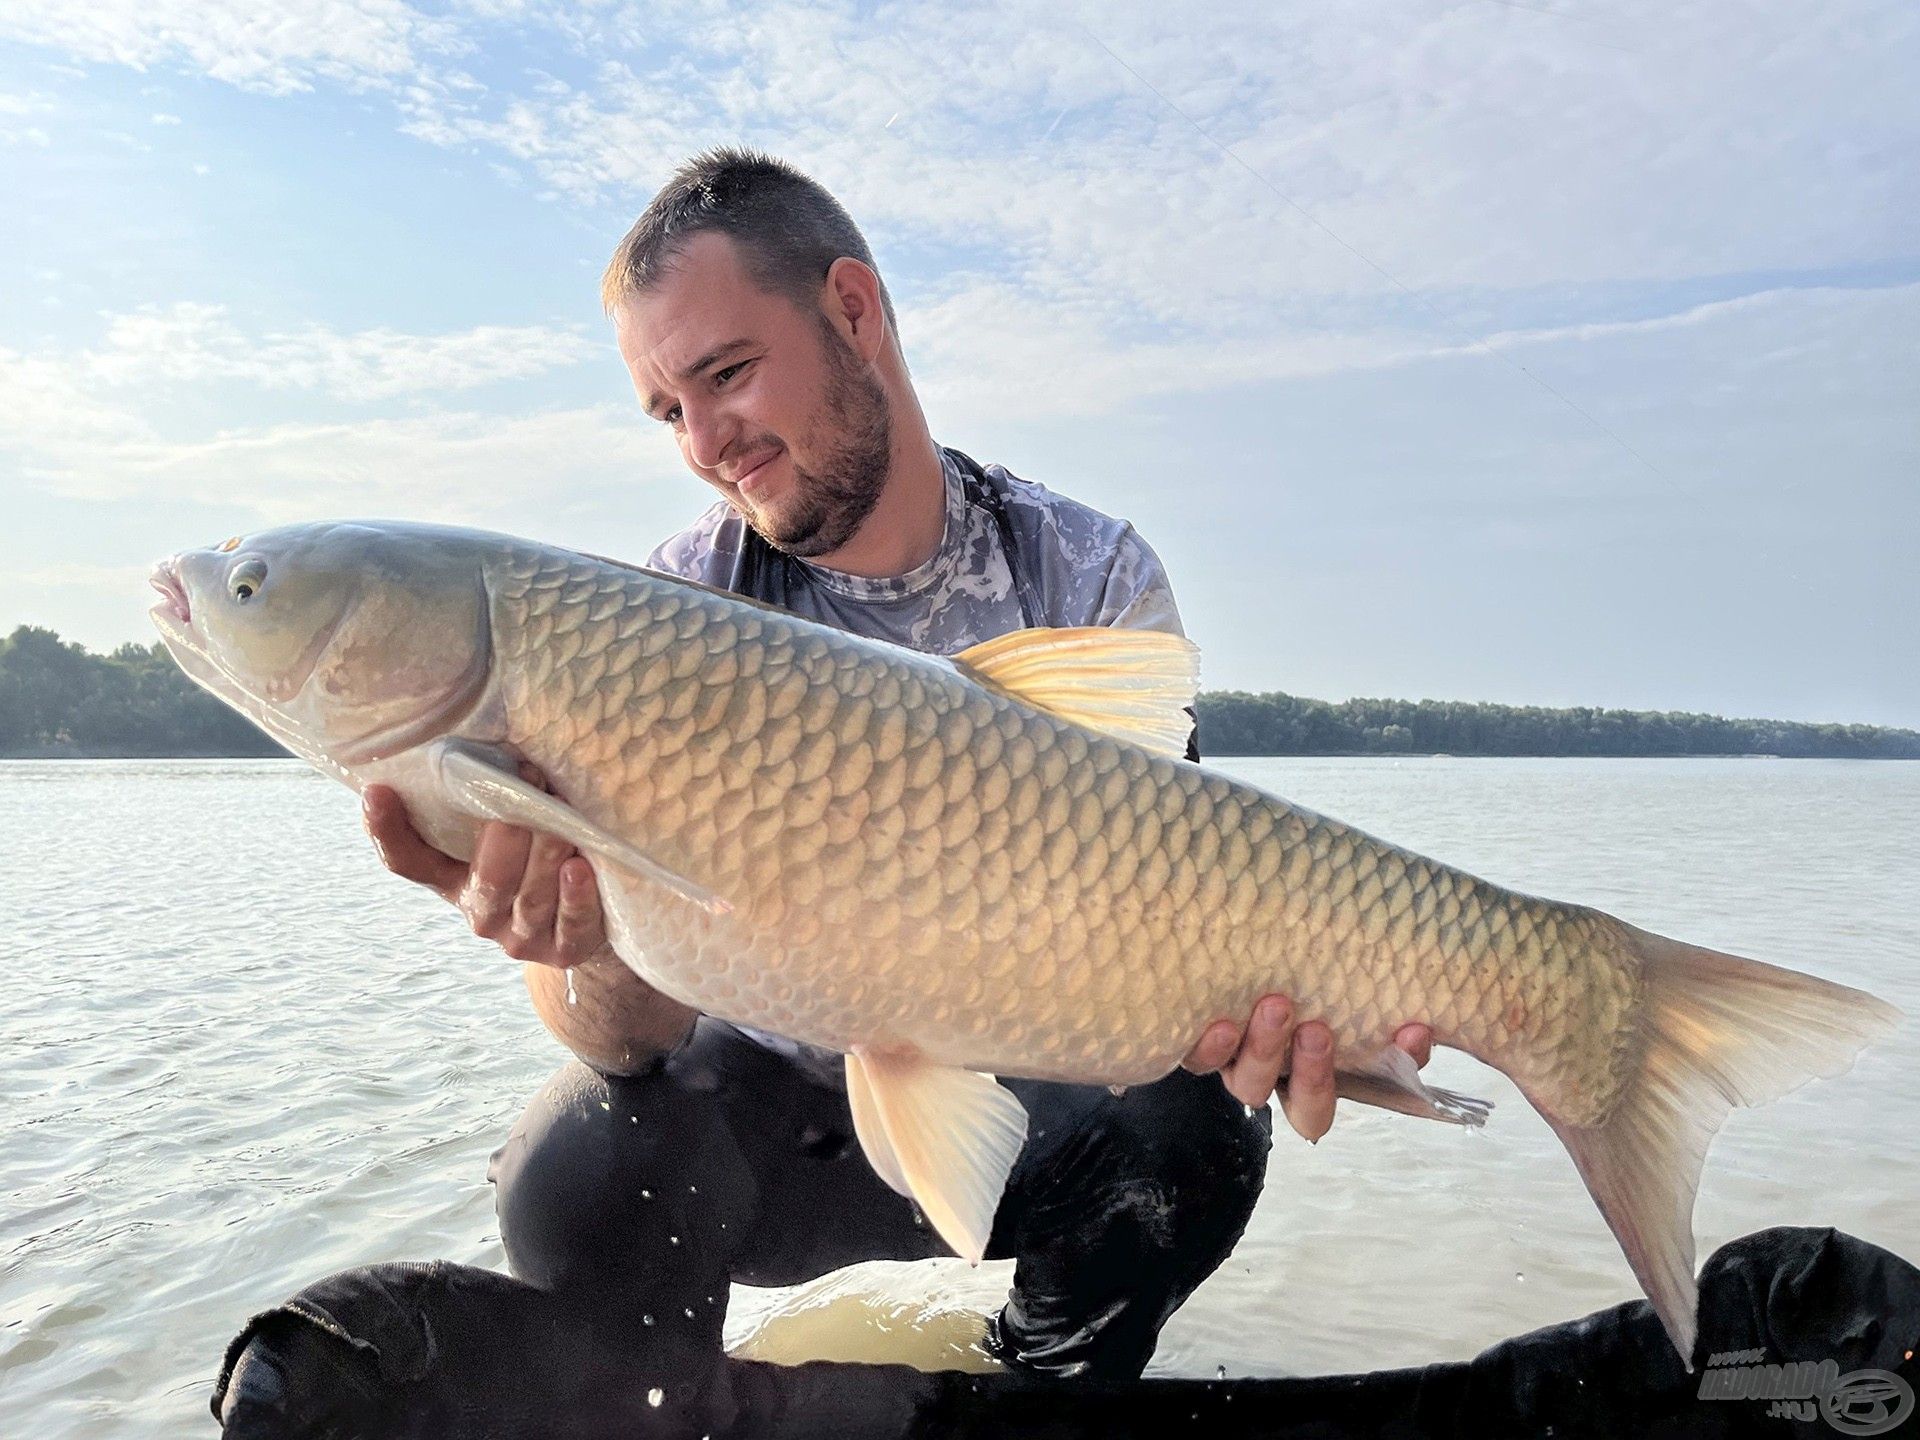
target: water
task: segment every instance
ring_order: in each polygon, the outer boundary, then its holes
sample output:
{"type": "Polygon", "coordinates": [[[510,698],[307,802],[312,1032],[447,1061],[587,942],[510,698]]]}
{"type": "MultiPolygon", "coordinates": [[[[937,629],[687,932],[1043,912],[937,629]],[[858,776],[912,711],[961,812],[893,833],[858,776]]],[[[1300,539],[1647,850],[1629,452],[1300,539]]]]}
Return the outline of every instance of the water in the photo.
{"type": "MultiPolygon", "coordinates": [[[[484,1176],[486,1157],[562,1053],[530,1014],[514,963],[465,933],[443,903],[384,874],[361,839],[352,795],[294,762],[17,762],[0,770],[0,1434],[212,1433],[205,1402],[226,1342],[248,1316],[330,1270],[381,1260],[435,1258],[504,1267],[484,1176]]],[[[1818,970],[1920,1011],[1920,765],[1835,762],[1239,759],[1222,768],[1503,883],[1603,905],[1653,930],[1818,970]]],[[[1467,1355],[1501,1337],[1634,1296],[1630,1275],[1557,1142],[1502,1076],[1443,1051],[1428,1070],[1437,1083],[1495,1100],[1493,1123],[1481,1135],[1348,1107],[1318,1148],[1281,1135],[1262,1205],[1239,1251],[1169,1325],[1154,1370],[1196,1376],[1340,1371],[1467,1355]]],[[[1702,1250],[1770,1223],[1833,1224],[1920,1259],[1920,1073],[1912,1021],[1848,1075],[1731,1119],[1711,1155],[1695,1222],[1702,1250]]],[[[1004,1265],[939,1277],[987,1308],[1007,1282],[1004,1265]]],[[[742,1292],[735,1300],[736,1329],[779,1298],[742,1292]]]]}

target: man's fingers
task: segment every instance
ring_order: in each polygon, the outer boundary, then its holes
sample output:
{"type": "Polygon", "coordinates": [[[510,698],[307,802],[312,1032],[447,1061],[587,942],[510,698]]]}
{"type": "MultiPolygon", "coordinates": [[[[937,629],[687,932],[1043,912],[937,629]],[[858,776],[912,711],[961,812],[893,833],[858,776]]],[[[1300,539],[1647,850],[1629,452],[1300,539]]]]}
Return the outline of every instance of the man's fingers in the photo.
{"type": "Polygon", "coordinates": [[[514,933],[537,951],[549,947],[553,942],[559,898],[561,864],[574,850],[566,841],[543,833],[533,835],[523,876],[512,906],[512,926],[514,933]]]}
{"type": "Polygon", "coordinates": [[[532,841],[532,833],[524,828],[490,821],[481,830],[461,905],[475,934],[487,938],[504,940],[510,929],[513,906],[523,878],[532,841]]]}
{"type": "Polygon", "coordinates": [[[565,966],[576,964],[594,954],[606,941],[602,912],[591,866],[583,859],[575,855],[560,866],[558,908],[555,935],[555,963],[565,966]]]}
{"type": "Polygon", "coordinates": [[[1332,1033],[1323,1022],[1312,1021],[1301,1025],[1293,1038],[1290,1078],[1281,1108],[1292,1127],[1305,1139],[1316,1143],[1333,1124],[1335,1100],[1332,1033]]]}
{"type": "Polygon", "coordinates": [[[1287,1065],[1288,1050],[1293,1034],[1294,1017],[1290,998],[1269,994],[1256,1004],[1240,1049],[1222,1073],[1228,1090],[1247,1107],[1260,1107],[1267,1103],[1287,1065]]]}
{"type": "Polygon", "coordinates": [[[1414,1022],[1401,1026],[1394,1036],[1394,1044],[1414,1059],[1417,1067],[1424,1067],[1431,1059],[1432,1035],[1431,1027],[1423,1023],[1414,1022]]]}
{"type": "Polygon", "coordinates": [[[1233,1056],[1240,1046],[1243,1032],[1233,1021],[1224,1019],[1212,1022],[1182,1062],[1182,1067],[1195,1074],[1209,1074],[1220,1070],[1233,1056]]]}
{"type": "Polygon", "coordinates": [[[450,901],[456,900],[467,875],[467,866],[429,845],[414,828],[399,794],[385,785],[369,786],[363,795],[363,822],[382,864],[395,874],[434,890],[450,901]]]}

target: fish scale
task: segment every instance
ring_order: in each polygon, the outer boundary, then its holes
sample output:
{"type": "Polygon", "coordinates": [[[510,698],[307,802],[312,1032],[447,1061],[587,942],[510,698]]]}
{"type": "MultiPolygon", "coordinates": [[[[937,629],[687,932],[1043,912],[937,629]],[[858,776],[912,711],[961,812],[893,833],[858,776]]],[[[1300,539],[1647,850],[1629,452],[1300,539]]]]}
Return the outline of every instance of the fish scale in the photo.
{"type": "Polygon", "coordinates": [[[1639,980],[1597,915],[1513,895],[1230,780],[1093,735],[970,681],[945,663],[758,612],[741,621],[739,602],[590,560],[561,565],[534,551],[504,567],[495,591],[503,673],[525,677],[507,690],[510,737],[585,814],[641,837],[649,853],[735,903],[731,915],[715,918],[634,885],[622,909],[650,976],[687,1003],[833,1049],[898,1042],[972,1070],[1080,1080],[1091,1056],[1112,1083],[1143,1083],[1172,1069],[1207,1022],[1276,989],[1301,996],[1300,1017],[1325,1019],[1341,1052],[1378,1050],[1409,1019],[1550,1094],[1580,1097],[1555,1108],[1571,1124],[1601,1121],[1627,1073],[1629,1045],[1571,1031],[1567,1015],[1626,1017],[1639,980]],[[859,1004],[890,984],[914,998],[878,1024],[859,1004]],[[1540,1009],[1547,975],[1560,1004],[1540,1009]],[[607,659],[621,643],[634,648],[618,668],[607,659]],[[1558,945],[1563,910],[1573,944],[1558,945]]]}
{"type": "Polygon", "coordinates": [[[1270,991],[1333,1030],[1342,1094],[1413,1115],[1479,1125],[1487,1104],[1426,1086],[1390,1040],[1410,1020],[1510,1075],[1566,1146],[1683,1359],[1695,1345],[1692,1207],[1709,1141],[1727,1112],[1846,1069],[1863,1045],[1892,1031],[1899,1012],[1849,987],[1656,935],[1596,910],[1513,893],[1178,758],[1197,669],[1184,640],[1145,632],[1023,631],[944,660],[842,633],[666,576],[508,538],[435,527],[352,522],[286,528],[175,556],[155,573],[161,638],[191,677],[329,774],[354,786],[394,785],[428,841],[465,858],[483,818],[550,831],[578,847],[594,868],[614,949],[650,984],[707,1013],[844,1053],[855,1133],[880,1176],[916,1200],[956,1251],[979,1259],[1025,1130],[1025,1114],[993,1074],[1124,1086],[1164,1076],[1217,1016],[1240,1017],[1270,991]],[[552,794],[513,774],[518,759],[540,767],[552,794]]]}

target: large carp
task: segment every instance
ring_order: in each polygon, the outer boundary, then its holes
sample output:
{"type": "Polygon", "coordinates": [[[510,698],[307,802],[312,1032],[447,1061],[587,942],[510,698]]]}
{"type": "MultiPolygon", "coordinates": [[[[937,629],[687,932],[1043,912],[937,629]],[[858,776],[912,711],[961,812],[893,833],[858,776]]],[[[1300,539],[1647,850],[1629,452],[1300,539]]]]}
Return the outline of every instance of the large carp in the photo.
{"type": "Polygon", "coordinates": [[[672,577],[506,537],[429,526],[344,522],[281,528],[180,554],[157,569],[155,623],[186,673],[313,764],[354,787],[393,785],[432,844],[466,858],[482,819],[503,819],[565,838],[593,864],[614,948],[653,987],[701,1011],[842,1052],[858,1138],[879,1175],[915,1200],[958,1253],[978,1259],[1026,1126],[1021,1106],[991,1075],[1128,1085],[1168,1074],[1215,1017],[1245,1015],[1263,993],[1282,992],[1333,1029],[1347,1093],[1433,1118],[1479,1124],[1486,1104],[1426,1087],[1390,1035],[1408,1020],[1509,1075],[1560,1136],[1684,1359],[1695,1339],[1692,1207],[1708,1142],[1727,1112],[1843,1070],[1900,1012],[1851,988],[1654,935],[1597,910],[1512,893],[1182,760],[1198,663],[1190,643],[1161,633],[1088,629],[1019,631],[946,660],[854,636],[672,577]],[[547,775],[551,794],[515,775],[522,756],[547,775]]]}

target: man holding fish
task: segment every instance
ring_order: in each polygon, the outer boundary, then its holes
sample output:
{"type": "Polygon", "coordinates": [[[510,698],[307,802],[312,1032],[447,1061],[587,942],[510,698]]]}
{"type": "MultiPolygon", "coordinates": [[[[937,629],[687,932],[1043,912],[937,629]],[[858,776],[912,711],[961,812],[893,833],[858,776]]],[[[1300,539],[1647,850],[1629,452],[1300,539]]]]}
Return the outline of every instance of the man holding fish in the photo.
{"type": "MultiPolygon", "coordinates": [[[[855,223],[818,183],[767,157],[728,149],[690,160],[647,208],[609,265],[602,293],[643,409],[671,430],[689,467],[723,498],[646,563],[852,632],[947,655],[1016,629],[1099,625],[1180,632],[1179,616],[1158,558],[1129,526],[933,442],[907,370],[890,297],[855,223]]],[[[652,989],[610,950],[591,868],[565,841],[502,822],[488,824],[468,865],[422,840],[393,790],[375,785],[366,792],[366,823],[387,867],[458,904],[474,931],[528,964],[525,982],[542,1021],[581,1058],[551,1079],[494,1160],[503,1237],[515,1272],[539,1284],[719,1326],[728,1282],[792,1283],[857,1260],[947,1253],[918,1210],[879,1178],[861,1153],[837,1056],[701,1016],[652,989]]],[[[1293,1129],[1316,1142],[1334,1119],[1334,1038],[1318,1020],[1295,1028],[1288,996],[1267,995],[1247,1018],[1223,1016],[1196,1041],[1182,1073],[1114,1095],[1104,1087],[1008,1080],[1029,1114],[1029,1130],[986,1252],[1018,1261],[1011,1298],[990,1329],[989,1345],[1009,1365],[1049,1373],[1127,1378],[1144,1368],[1163,1322],[1237,1243],[1262,1185],[1275,1089],[1293,1129]]],[[[1428,1058],[1428,1027],[1410,1023],[1394,1039],[1416,1065],[1428,1058]]]]}

